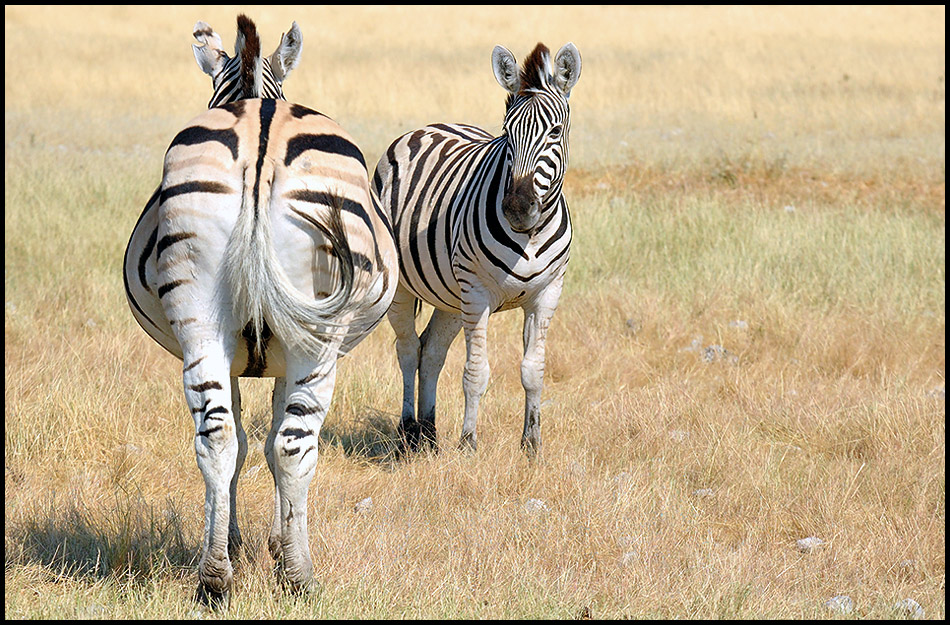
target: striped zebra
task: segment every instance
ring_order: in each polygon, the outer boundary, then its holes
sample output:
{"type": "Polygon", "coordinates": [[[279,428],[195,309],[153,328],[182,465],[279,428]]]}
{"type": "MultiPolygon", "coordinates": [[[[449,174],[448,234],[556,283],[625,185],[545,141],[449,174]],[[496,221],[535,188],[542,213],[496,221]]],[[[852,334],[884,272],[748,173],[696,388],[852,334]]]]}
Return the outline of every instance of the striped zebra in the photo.
{"type": "Polygon", "coordinates": [[[377,165],[373,185],[384,211],[392,217],[400,258],[400,280],[388,317],[395,332],[398,359],[403,379],[403,402],[400,426],[406,447],[416,451],[421,443],[436,447],[435,414],[436,386],[449,346],[462,327],[465,335],[466,359],[463,378],[464,414],[460,446],[475,448],[478,405],[489,380],[486,331],[489,314],[521,306],[524,314],[521,378],[525,393],[524,427],[521,444],[530,458],[540,450],[540,396],[542,387],[546,333],[559,299],[572,236],[571,219],[561,188],[567,163],[570,120],[568,98],[581,72],[581,58],[573,43],[563,46],[551,62],[549,50],[540,42],[520,67],[510,51],[497,45],[491,57],[495,78],[508,93],[502,134],[498,138],[474,126],[459,124],[435,124],[405,134],[392,143],[377,165]],[[416,333],[414,317],[420,300],[435,308],[421,336],[416,333]],[[419,400],[415,411],[414,383],[418,371],[419,400]]]}
{"type": "MultiPolygon", "coordinates": [[[[199,67],[212,78],[214,93],[209,103],[209,108],[244,99],[259,98],[286,99],[282,91],[283,80],[297,66],[302,49],[302,40],[299,26],[294,22],[287,34],[282,35],[281,43],[269,59],[259,57],[260,43],[255,24],[242,13],[237,19],[238,24],[234,57],[230,57],[223,48],[220,36],[205,22],[198,20],[193,29],[193,37],[203,45],[192,45],[194,55],[199,67]],[[260,62],[261,77],[258,83],[256,73],[248,74],[247,80],[241,81],[242,54],[247,56],[247,63],[242,66],[252,69],[260,62]],[[252,46],[244,45],[249,38],[252,46]]],[[[155,272],[156,256],[161,250],[156,250],[160,193],[160,185],[150,197],[133,231],[124,256],[124,279],[126,295],[135,319],[144,330],[170,353],[181,359],[180,347],[169,325],[163,322],[164,312],[155,291],[155,272]]]]}
{"type": "MultiPolygon", "coordinates": [[[[307,493],[315,470],[319,432],[332,397],[338,359],[367,335],[385,316],[397,284],[397,255],[389,221],[372,198],[365,161],[354,141],[331,119],[306,107],[280,99],[256,98],[223,102],[192,120],[176,135],[165,154],[162,184],[139,219],[126,250],[124,272],[126,292],[134,316],[151,337],[183,362],[184,395],[194,419],[196,460],[206,483],[205,528],[196,599],[213,606],[227,605],[233,574],[231,562],[242,545],[235,512],[237,479],[247,452],[246,436],[241,426],[238,376],[275,377],[272,426],[265,442],[265,456],[275,481],[274,517],[268,544],[282,579],[293,591],[307,588],[313,576],[307,529],[307,493]]],[[[200,67],[214,69],[215,91],[236,99],[251,95],[279,95],[280,81],[296,63],[300,48],[300,33],[294,28],[268,63],[261,62],[258,35],[250,20],[240,21],[236,48],[241,70],[227,74],[229,63],[211,29],[195,29],[213,49],[195,51],[200,67]],[[221,78],[222,72],[241,82],[237,87],[221,78]],[[261,92],[266,84],[278,86],[277,92],[261,92]]]]}

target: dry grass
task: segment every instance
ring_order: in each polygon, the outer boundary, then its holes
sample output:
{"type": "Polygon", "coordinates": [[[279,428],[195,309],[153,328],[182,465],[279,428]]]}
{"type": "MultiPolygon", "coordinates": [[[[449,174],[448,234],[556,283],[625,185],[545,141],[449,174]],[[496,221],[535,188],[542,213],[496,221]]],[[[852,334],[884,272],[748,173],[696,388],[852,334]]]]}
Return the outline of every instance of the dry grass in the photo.
{"type": "MultiPolygon", "coordinates": [[[[384,324],[343,362],[311,494],[311,542],[320,589],[309,597],[290,598],[277,590],[265,544],[272,487],[261,449],[269,421],[269,381],[241,380],[250,445],[238,503],[248,555],[241,561],[230,618],[574,618],[588,611],[595,618],[818,618],[830,597],[847,593],[861,618],[889,618],[895,601],[911,596],[935,619],[945,616],[945,76],[944,8],[575,8],[465,9],[249,7],[268,50],[295,19],[304,34],[304,61],[287,83],[287,96],[332,115],[357,138],[371,164],[396,135],[431,121],[467,121],[497,131],[504,97],[489,71],[490,48],[499,42],[523,57],[539,39],[554,48],[571,39],[584,55],[584,74],[573,96],[572,165],[566,184],[577,234],[565,290],[550,336],[543,409],[543,457],[530,465],[520,453],[519,313],[493,316],[489,340],[493,379],[482,405],[477,455],[460,454],[453,447],[460,433],[462,340],[451,348],[439,393],[441,454],[398,463],[392,455],[400,390],[391,329],[384,324]],[[800,554],[794,541],[813,534],[826,542],[814,553],[800,554]],[[374,511],[359,516],[353,505],[372,496],[374,511]],[[540,515],[524,509],[532,497],[546,502],[540,515]]],[[[191,603],[202,520],[203,485],[192,448],[193,425],[181,397],[180,366],[135,326],[121,292],[121,255],[139,211],[159,180],[162,152],[176,129],[205,106],[211,87],[190,56],[191,25],[204,18],[231,44],[233,8],[5,8],[5,613],[8,618],[172,618],[204,615],[191,603]]]]}

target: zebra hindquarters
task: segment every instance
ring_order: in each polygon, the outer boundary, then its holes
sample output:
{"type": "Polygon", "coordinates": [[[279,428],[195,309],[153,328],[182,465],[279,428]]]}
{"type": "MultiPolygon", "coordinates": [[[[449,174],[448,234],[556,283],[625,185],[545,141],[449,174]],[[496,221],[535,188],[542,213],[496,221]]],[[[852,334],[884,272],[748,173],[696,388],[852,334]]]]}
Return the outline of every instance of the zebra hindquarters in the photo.
{"type": "Polygon", "coordinates": [[[158,239],[160,186],[152,195],[142,212],[130,236],[123,259],[123,276],[126,295],[133,317],[144,331],[170,353],[180,359],[182,358],[181,350],[171,325],[165,315],[160,299],[157,294],[158,286],[157,256],[156,247],[158,239]]]}

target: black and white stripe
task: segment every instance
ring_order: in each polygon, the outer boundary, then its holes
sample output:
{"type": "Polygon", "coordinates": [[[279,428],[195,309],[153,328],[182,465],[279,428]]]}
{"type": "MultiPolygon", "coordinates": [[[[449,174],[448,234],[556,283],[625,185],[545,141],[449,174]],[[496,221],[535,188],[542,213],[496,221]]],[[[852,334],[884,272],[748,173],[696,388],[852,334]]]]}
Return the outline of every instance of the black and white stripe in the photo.
{"type": "MultiPolygon", "coordinates": [[[[274,516],[269,545],[286,581],[295,589],[308,585],[313,575],[307,533],[307,491],[315,469],[319,431],[332,398],[338,358],[362,340],[385,316],[397,284],[397,257],[390,222],[372,198],[363,154],[347,133],[323,113],[279,99],[240,99],[213,107],[187,124],[174,138],[165,154],[163,179],[135,227],[125,254],[124,274],[127,296],[135,319],[155,341],[182,360],[185,397],[195,421],[195,453],[206,484],[205,538],[199,569],[199,599],[215,604],[227,598],[232,579],[231,559],[241,542],[235,512],[236,483],[248,448],[240,419],[239,376],[276,377],[272,425],[264,451],[276,485],[274,516]]],[[[260,63],[256,30],[247,18],[239,20],[237,90],[216,83],[219,92],[242,96],[255,91],[276,63],[260,63]]],[[[300,37],[295,25],[295,49],[299,55],[300,37]]],[[[284,77],[296,61],[281,66],[284,77]]]]}
{"type": "Polygon", "coordinates": [[[546,331],[558,301],[570,250],[571,220],[561,189],[567,163],[570,120],[568,97],[579,76],[582,61],[573,43],[563,46],[552,63],[548,49],[539,43],[520,68],[510,51],[498,45],[491,57],[496,78],[508,93],[503,131],[497,138],[476,127],[459,124],[434,124],[406,134],[392,143],[377,165],[373,185],[384,211],[392,217],[400,258],[400,282],[389,316],[397,336],[397,349],[404,386],[401,426],[410,448],[417,448],[420,436],[431,445],[435,442],[435,389],[448,347],[461,328],[465,329],[467,352],[464,378],[465,410],[461,440],[475,448],[475,427],[479,400],[487,385],[489,372],[485,334],[489,314],[520,306],[525,314],[522,380],[526,393],[523,445],[530,454],[540,446],[539,411],[546,331]],[[421,338],[415,332],[414,312],[420,299],[436,308],[421,338]],[[420,391],[418,408],[414,405],[416,372],[420,391]]]}

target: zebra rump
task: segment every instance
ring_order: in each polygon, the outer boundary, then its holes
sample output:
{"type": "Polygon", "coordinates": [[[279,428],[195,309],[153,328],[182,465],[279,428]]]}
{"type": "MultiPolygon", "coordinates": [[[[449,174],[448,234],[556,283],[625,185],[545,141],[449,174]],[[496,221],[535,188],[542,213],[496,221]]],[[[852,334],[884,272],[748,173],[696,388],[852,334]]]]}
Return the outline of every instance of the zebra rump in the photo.
{"type": "MultiPolygon", "coordinates": [[[[326,226],[301,211],[293,211],[323,233],[328,239],[334,255],[340,263],[340,281],[326,298],[313,299],[299,292],[290,282],[277,257],[273,243],[269,204],[269,189],[260,193],[261,203],[255,206],[257,200],[251,180],[254,176],[248,176],[237,223],[227,243],[224,266],[225,280],[233,300],[233,312],[242,325],[251,324],[256,342],[256,349],[260,354],[265,322],[271,332],[287,344],[288,348],[301,350],[312,356],[329,357],[328,346],[345,325],[338,320],[347,308],[357,308],[361,301],[350,301],[354,286],[355,263],[349,247],[342,220],[342,199],[337,198],[330,208],[326,226]]],[[[270,165],[270,171],[261,173],[263,180],[273,181],[273,169],[270,165]]]]}

